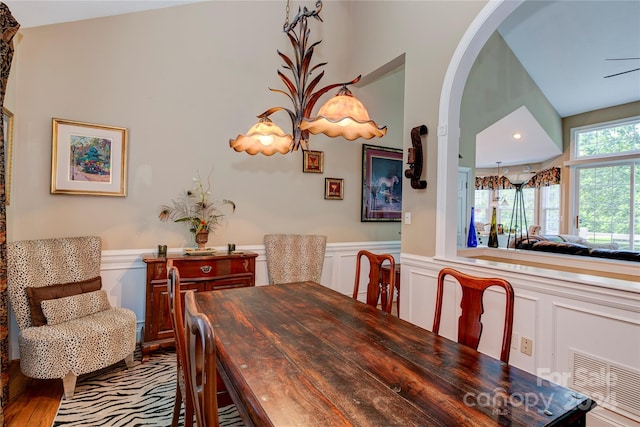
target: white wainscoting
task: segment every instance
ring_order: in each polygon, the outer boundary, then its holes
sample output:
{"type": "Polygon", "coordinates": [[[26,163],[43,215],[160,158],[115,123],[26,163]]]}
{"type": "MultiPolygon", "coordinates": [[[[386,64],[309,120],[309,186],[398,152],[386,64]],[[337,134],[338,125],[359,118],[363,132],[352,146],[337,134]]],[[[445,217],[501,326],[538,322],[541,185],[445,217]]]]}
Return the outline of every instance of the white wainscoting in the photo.
{"type": "MultiPolygon", "coordinates": [[[[432,329],[438,271],[447,265],[469,274],[487,277],[501,277],[510,281],[515,290],[514,336],[509,363],[540,376],[572,387],[572,355],[576,352],[586,355],[595,362],[605,362],[622,369],[623,374],[615,378],[598,368],[586,373],[587,386],[592,386],[599,381],[616,381],[619,402],[626,398],[638,407],[639,385],[634,379],[640,378],[640,283],[505,264],[461,258],[446,261],[402,253],[401,257],[402,269],[402,286],[401,313],[403,318],[427,329],[432,329]],[[528,356],[520,352],[520,337],[533,339],[533,355],[528,356]]],[[[484,328],[479,350],[498,358],[499,354],[504,306],[499,292],[493,292],[485,298],[484,328]]],[[[640,426],[640,412],[628,411],[622,403],[616,406],[601,400],[599,406],[588,414],[588,426],[640,426]]],[[[444,300],[441,334],[455,340],[461,293],[452,287],[450,297],[444,300]]]]}
{"type": "MultiPolygon", "coordinates": [[[[129,308],[136,313],[138,342],[141,338],[141,332],[144,325],[145,302],[146,265],[142,260],[143,255],[152,253],[153,249],[147,250],[106,250],[102,252],[101,274],[103,281],[103,289],[107,291],[110,301],[113,306],[129,308]]],[[[357,252],[363,248],[375,253],[391,253],[396,260],[400,260],[400,241],[390,241],[388,242],[365,242],[331,243],[327,244],[321,284],[351,296],[353,289],[355,273],[355,260],[357,252]]],[[[263,286],[268,284],[268,277],[264,245],[245,245],[236,249],[259,253],[256,259],[256,286],[263,286]]],[[[11,312],[10,329],[10,359],[19,359],[18,332],[18,327],[13,314],[11,312]]],[[[169,249],[169,252],[182,253],[181,249],[169,249]]],[[[363,273],[365,279],[368,274],[368,270],[364,268],[363,273]]],[[[221,247],[216,249],[222,251],[227,249],[221,247]]]]}

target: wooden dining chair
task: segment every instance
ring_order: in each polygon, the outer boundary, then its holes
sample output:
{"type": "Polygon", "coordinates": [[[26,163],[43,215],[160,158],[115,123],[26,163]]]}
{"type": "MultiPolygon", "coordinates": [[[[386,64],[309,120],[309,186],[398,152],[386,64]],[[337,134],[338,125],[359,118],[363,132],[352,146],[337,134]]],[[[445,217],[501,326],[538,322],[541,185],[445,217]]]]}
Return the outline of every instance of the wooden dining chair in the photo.
{"type": "Polygon", "coordinates": [[[194,410],[189,388],[186,382],[186,376],[184,370],[186,365],[187,357],[185,342],[185,335],[184,318],[181,301],[180,278],[179,271],[173,264],[173,260],[169,259],[167,263],[167,292],[169,309],[172,326],[174,331],[177,362],[177,383],[172,422],[172,427],[178,426],[179,417],[181,409],[182,402],[184,402],[185,408],[185,426],[192,425],[193,423],[194,410]]]}
{"type": "Polygon", "coordinates": [[[395,270],[395,258],[390,254],[375,254],[366,250],[362,250],[358,252],[356,259],[356,268],[353,298],[358,299],[362,258],[366,257],[369,263],[369,279],[367,284],[366,303],[372,306],[376,307],[380,304],[382,309],[390,314],[392,310],[394,291],[396,287],[395,279],[396,275],[392,274],[388,275],[389,279],[387,284],[383,279],[382,268],[383,263],[387,261],[391,272],[395,270]]]}
{"type": "Polygon", "coordinates": [[[190,388],[190,392],[193,397],[193,403],[198,427],[219,427],[216,375],[216,354],[213,327],[208,317],[201,313],[195,301],[195,291],[188,291],[185,295],[185,328],[187,360],[186,378],[190,388]]]}
{"type": "Polygon", "coordinates": [[[308,281],[320,283],[324,262],[327,237],[323,235],[274,234],[269,234],[264,236],[265,251],[270,284],[277,284],[308,281]]]}
{"type": "Polygon", "coordinates": [[[469,275],[450,268],[444,268],[439,272],[438,280],[436,305],[433,328],[433,332],[438,334],[440,325],[445,277],[450,276],[455,278],[462,288],[462,299],[460,304],[462,311],[458,321],[458,342],[477,350],[482,332],[483,326],[481,322],[481,317],[484,311],[483,298],[484,291],[491,286],[497,286],[504,289],[506,298],[504,326],[500,358],[502,362],[508,363],[509,359],[512,333],[514,302],[514,293],[511,284],[506,280],[499,278],[482,278],[469,275]]]}

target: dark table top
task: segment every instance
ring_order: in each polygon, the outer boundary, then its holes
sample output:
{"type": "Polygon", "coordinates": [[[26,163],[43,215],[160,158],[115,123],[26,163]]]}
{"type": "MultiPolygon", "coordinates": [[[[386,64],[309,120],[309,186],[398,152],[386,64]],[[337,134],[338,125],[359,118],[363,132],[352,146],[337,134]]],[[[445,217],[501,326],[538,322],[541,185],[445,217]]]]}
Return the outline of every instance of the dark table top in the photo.
{"type": "Polygon", "coordinates": [[[299,283],[195,293],[200,309],[211,318],[215,329],[218,367],[237,405],[249,424],[283,426],[424,426],[431,425],[454,426],[506,426],[584,425],[585,415],[595,404],[585,396],[550,382],[452,341],[318,284],[304,281],[299,283]]]}

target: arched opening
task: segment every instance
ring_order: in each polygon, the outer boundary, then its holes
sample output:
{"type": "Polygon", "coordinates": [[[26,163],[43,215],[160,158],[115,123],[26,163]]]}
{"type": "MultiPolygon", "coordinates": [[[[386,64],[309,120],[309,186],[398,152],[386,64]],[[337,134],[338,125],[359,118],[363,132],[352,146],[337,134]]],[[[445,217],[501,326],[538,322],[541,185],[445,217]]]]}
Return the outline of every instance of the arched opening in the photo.
{"type": "Polygon", "coordinates": [[[471,68],[478,54],[490,36],[507,17],[525,0],[511,1],[500,0],[495,2],[489,2],[471,24],[457,47],[447,70],[443,84],[440,101],[438,135],[437,211],[436,244],[435,253],[437,257],[451,258],[456,256],[456,240],[449,237],[456,235],[457,178],[460,131],[460,113],[463,90],[471,68]]]}

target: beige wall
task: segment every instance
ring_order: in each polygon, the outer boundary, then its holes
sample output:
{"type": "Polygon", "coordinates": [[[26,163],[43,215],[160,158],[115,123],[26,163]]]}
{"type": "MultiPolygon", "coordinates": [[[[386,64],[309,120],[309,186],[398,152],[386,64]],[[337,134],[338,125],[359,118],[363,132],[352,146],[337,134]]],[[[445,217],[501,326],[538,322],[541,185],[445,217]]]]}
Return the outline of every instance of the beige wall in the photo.
{"type": "MultiPolygon", "coordinates": [[[[326,233],[332,242],[398,239],[399,223],[360,223],[361,141],[350,143],[318,136],[312,138],[312,149],[325,151],[325,174],[302,174],[300,153],[269,158],[237,154],[228,148],[228,139],[248,129],[260,112],[273,105],[287,105],[283,96],[269,92],[267,87],[281,87],[275,72],[281,63],[274,50],[287,50],[288,41],[280,31],[283,9],[272,2],[207,2],[133,14],[22,30],[10,83],[9,106],[16,114],[16,143],[12,200],[8,213],[9,240],[67,235],[100,234],[106,249],[151,248],[161,242],[173,247],[191,245],[189,232],[178,224],[160,223],[157,219],[158,208],[188,185],[196,170],[204,174],[213,169],[214,195],[235,200],[239,209],[210,240],[211,245],[260,243],[265,232],[301,232],[326,233]],[[50,195],[51,117],[126,127],[130,130],[127,198],[50,195]],[[345,178],[345,199],[339,202],[323,200],[324,177],[345,178]]],[[[437,119],[442,80],[452,55],[464,31],[485,3],[476,1],[462,2],[330,2],[324,4],[322,25],[313,24],[312,37],[322,39],[315,61],[329,61],[324,82],[342,81],[360,73],[366,75],[406,52],[405,72],[394,72],[355,92],[370,103],[369,112],[378,123],[390,126],[386,138],[368,143],[408,148],[410,128],[423,124],[429,126],[424,177],[430,186],[425,190],[413,190],[404,178],[403,209],[412,213],[412,224],[403,227],[403,251],[430,256],[434,251],[436,187],[437,119]],[[353,36],[351,45],[343,41],[353,36]],[[388,89],[397,86],[405,92],[388,89]]]]}
{"type": "MultiPolygon", "coordinates": [[[[261,243],[266,232],[327,233],[330,242],[392,240],[399,239],[400,223],[360,223],[362,139],[354,142],[313,135],[310,148],[325,152],[324,174],[302,174],[301,152],[267,157],[234,152],[228,145],[229,139],[245,132],[256,120],[254,116],[275,105],[290,107],[290,101],[282,95],[270,92],[267,88],[284,88],[275,71],[282,63],[275,50],[289,52],[289,42],[281,30],[285,6],[279,2],[228,2],[216,1],[179,6],[140,13],[24,29],[19,34],[6,104],[15,114],[16,125],[11,204],[8,208],[8,240],[16,240],[70,235],[101,234],[105,249],[152,248],[160,242],[172,247],[193,246],[190,234],[182,224],[162,223],[157,219],[160,206],[189,186],[196,171],[206,176],[211,171],[214,197],[235,200],[238,209],[210,239],[209,245],[261,243]],[[126,198],[50,194],[51,117],[129,128],[128,193],[126,198]],[[324,200],[324,177],[345,178],[345,197],[343,201],[324,200]]],[[[323,84],[349,80],[359,73],[372,71],[352,59],[348,36],[353,30],[350,3],[327,1],[321,13],[325,23],[310,22],[312,40],[324,40],[316,50],[314,62],[328,62],[323,84]]],[[[387,136],[366,143],[401,148],[406,134],[403,128],[404,69],[387,74],[361,89],[353,90],[365,100],[374,100],[368,108],[373,119],[389,128],[387,136]]],[[[430,110],[435,113],[437,105],[437,82],[429,96],[430,110]]],[[[285,112],[272,116],[282,127],[290,127],[285,112]]],[[[447,56],[443,54],[440,67],[443,74],[447,56]]],[[[427,3],[420,5],[426,15],[429,7],[427,3]]],[[[449,50],[458,42],[454,34],[449,50]]],[[[447,16],[462,8],[455,5],[447,16]]]]}
{"type": "MultiPolygon", "coordinates": [[[[435,253],[436,213],[436,188],[439,106],[444,77],[454,52],[466,29],[485,4],[484,1],[382,1],[353,1],[353,26],[359,30],[354,36],[352,63],[359,65],[364,72],[369,72],[405,53],[405,76],[404,119],[402,137],[405,150],[411,146],[410,134],[411,128],[425,124],[429,130],[425,150],[425,167],[422,178],[427,180],[428,186],[423,190],[411,189],[407,179],[404,180],[403,195],[403,209],[412,214],[412,224],[402,226],[402,252],[432,257],[435,253]]],[[[452,236],[454,247],[456,238],[452,236]]]]}

